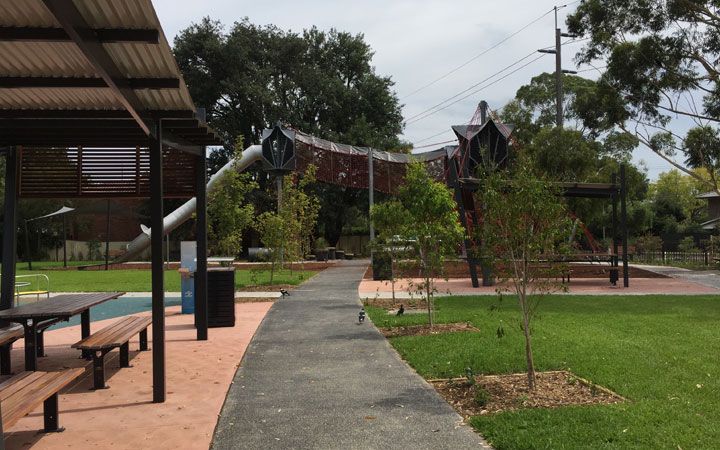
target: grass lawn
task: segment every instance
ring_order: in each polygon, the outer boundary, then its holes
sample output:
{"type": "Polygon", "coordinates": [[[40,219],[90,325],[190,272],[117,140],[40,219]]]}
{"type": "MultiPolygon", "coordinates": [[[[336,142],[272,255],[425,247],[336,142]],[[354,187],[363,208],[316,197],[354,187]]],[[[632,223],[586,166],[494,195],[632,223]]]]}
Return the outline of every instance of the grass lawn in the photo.
{"type": "MultiPolygon", "coordinates": [[[[151,290],[151,277],[150,270],[120,270],[98,271],[56,270],[42,270],[43,267],[51,267],[46,263],[33,264],[33,271],[27,271],[27,264],[18,264],[17,275],[25,275],[35,273],[44,273],[50,278],[50,292],[76,292],[117,291],[134,292],[151,290]]],[[[237,288],[252,286],[269,286],[270,270],[236,270],[235,277],[235,284],[237,288]]],[[[273,285],[298,285],[312,276],[316,272],[310,271],[296,271],[283,270],[274,272],[273,285]]],[[[165,271],[165,291],[180,292],[180,278],[177,270],[165,271]]]]}
{"type": "MultiPolygon", "coordinates": [[[[628,399],[627,403],[615,405],[570,407],[549,410],[531,409],[472,418],[470,422],[498,449],[559,448],[653,448],[691,449],[720,448],[720,298],[709,296],[553,296],[543,300],[533,325],[535,362],[538,370],[568,369],[580,376],[613,390],[628,399]]],[[[514,297],[505,298],[499,305],[496,297],[444,297],[436,300],[438,322],[471,321],[481,332],[393,338],[391,342],[405,360],[426,378],[463,376],[468,365],[477,373],[492,374],[524,371],[524,344],[519,322],[520,314],[514,297]],[[501,324],[506,336],[498,339],[496,332],[501,324]],[[491,311],[491,305],[498,305],[499,309],[491,311]]],[[[378,327],[424,323],[427,315],[388,316],[382,309],[368,308],[369,315],[378,327]]]]}

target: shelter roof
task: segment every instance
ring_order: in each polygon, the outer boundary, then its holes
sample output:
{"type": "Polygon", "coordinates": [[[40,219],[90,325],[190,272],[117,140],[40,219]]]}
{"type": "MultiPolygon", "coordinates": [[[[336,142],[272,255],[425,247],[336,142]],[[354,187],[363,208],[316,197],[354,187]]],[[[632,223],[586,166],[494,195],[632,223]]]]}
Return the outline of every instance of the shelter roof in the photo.
{"type": "Polygon", "coordinates": [[[176,148],[187,149],[200,146],[221,144],[221,140],[199,117],[150,0],[24,0],[0,2],[0,140],[0,145],[43,145],[124,146],[145,145],[153,132],[153,124],[162,118],[166,143],[176,148]]]}
{"type": "Polygon", "coordinates": [[[609,183],[584,183],[564,182],[556,183],[562,189],[565,196],[568,197],[593,198],[610,198],[614,195],[619,195],[620,186],[609,183]]]}
{"type": "Polygon", "coordinates": [[[720,197],[720,193],[719,195],[718,192],[714,191],[710,191],[697,195],[696,198],[699,199],[704,199],[715,198],[720,197]]]}

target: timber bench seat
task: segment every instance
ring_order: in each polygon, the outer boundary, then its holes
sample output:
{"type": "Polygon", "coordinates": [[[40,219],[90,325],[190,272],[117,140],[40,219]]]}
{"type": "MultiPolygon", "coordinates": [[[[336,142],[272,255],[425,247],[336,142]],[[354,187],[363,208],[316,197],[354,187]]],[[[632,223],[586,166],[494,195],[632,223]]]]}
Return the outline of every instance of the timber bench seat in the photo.
{"type": "Polygon", "coordinates": [[[11,375],[11,361],[10,357],[12,345],[14,342],[24,336],[24,330],[22,325],[0,321],[0,374],[5,375],[11,375]]]}
{"type": "Polygon", "coordinates": [[[94,389],[105,389],[105,381],[104,358],[106,354],[116,347],[120,349],[119,363],[121,368],[129,367],[129,341],[134,335],[139,334],[141,351],[147,350],[147,329],[152,321],[151,317],[127,316],[72,345],[72,347],[92,353],[94,380],[94,389]]]}
{"type": "Polygon", "coordinates": [[[56,372],[23,372],[0,383],[0,406],[2,421],[2,429],[6,429],[34,410],[42,403],[44,408],[44,432],[51,432],[64,431],[59,427],[58,406],[58,392],[71,383],[85,372],[85,368],[74,368],[56,372]]]}

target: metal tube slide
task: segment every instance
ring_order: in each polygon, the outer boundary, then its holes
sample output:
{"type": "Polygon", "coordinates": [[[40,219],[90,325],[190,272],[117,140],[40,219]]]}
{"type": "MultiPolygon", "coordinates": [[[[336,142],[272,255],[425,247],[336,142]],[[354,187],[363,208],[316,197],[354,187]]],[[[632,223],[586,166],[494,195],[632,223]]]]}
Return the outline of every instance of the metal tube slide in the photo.
{"type": "MultiPolygon", "coordinates": [[[[207,192],[210,193],[224,173],[230,170],[242,171],[255,162],[261,159],[262,155],[262,145],[252,145],[243,151],[240,159],[234,158],[212,175],[207,185],[207,192]]],[[[170,233],[183,223],[191,218],[196,209],[196,198],[192,198],[164,218],[163,224],[164,228],[164,234],[170,233]]],[[[135,257],[150,245],[151,229],[143,227],[143,232],[139,235],[129,244],[125,253],[113,261],[113,263],[118,263],[127,261],[135,257]]]]}

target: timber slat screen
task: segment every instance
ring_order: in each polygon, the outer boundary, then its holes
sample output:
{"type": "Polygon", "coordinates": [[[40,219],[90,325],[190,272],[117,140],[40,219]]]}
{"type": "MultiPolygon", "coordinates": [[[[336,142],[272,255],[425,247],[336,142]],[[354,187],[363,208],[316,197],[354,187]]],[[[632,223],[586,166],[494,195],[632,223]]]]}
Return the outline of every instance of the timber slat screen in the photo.
{"type": "MultiPolygon", "coordinates": [[[[18,178],[18,195],[22,198],[69,198],[148,197],[150,193],[150,165],[149,150],[145,148],[79,148],[23,148],[19,155],[21,169],[18,178]]],[[[188,198],[195,196],[195,172],[196,156],[184,152],[170,151],[165,149],[163,161],[163,180],[164,196],[170,198],[188,198]]]]}

